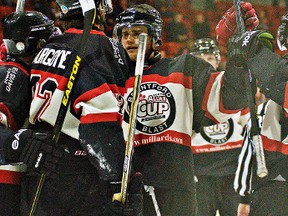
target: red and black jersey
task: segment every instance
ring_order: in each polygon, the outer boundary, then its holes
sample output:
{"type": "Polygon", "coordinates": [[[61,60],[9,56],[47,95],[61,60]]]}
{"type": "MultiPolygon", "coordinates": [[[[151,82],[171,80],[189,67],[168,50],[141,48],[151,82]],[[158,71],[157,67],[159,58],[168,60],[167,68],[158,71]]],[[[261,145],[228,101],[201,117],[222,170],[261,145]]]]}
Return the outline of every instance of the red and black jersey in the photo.
{"type": "MultiPolygon", "coordinates": [[[[192,55],[188,54],[171,59],[162,59],[152,65],[147,66],[144,70],[140,91],[139,108],[137,114],[137,122],[135,139],[134,143],[135,149],[135,163],[134,168],[143,172],[144,184],[149,185],[180,190],[193,190],[194,174],[193,159],[191,145],[192,130],[199,130],[202,125],[225,121],[233,115],[231,111],[225,110],[221,100],[222,92],[222,83],[223,73],[215,72],[212,66],[207,62],[192,55]]],[[[133,93],[134,76],[130,78],[127,82],[127,91],[125,95],[125,100],[128,106],[124,110],[124,114],[123,127],[126,139],[129,128],[129,109],[133,93]]],[[[235,108],[235,112],[240,111],[235,108]]],[[[235,102],[235,107],[237,106],[237,102],[235,102]]]]}
{"type": "MultiPolygon", "coordinates": [[[[40,129],[43,122],[47,123],[52,126],[54,126],[63,95],[70,96],[71,100],[62,129],[63,133],[90,146],[96,145],[99,147],[98,152],[104,155],[95,155],[95,158],[102,157],[98,164],[100,178],[108,179],[121,178],[122,172],[122,165],[124,160],[125,144],[120,123],[121,119],[120,111],[123,103],[122,93],[125,87],[125,82],[129,75],[130,69],[126,54],[120,45],[113,39],[108,37],[102,32],[92,30],[86,42],[87,46],[86,50],[79,67],[78,75],[75,81],[73,75],[75,55],[79,49],[78,45],[82,34],[82,30],[70,29],[63,34],[54,38],[38,54],[33,61],[31,73],[31,81],[33,93],[29,119],[30,123],[40,129]],[[69,85],[73,82],[73,91],[70,91],[69,85]],[[68,90],[65,89],[68,82],[68,90]]],[[[69,140],[66,144],[69,148],[69,140]]]]}
{"type": "Polygon", "coordinates": [[[12,129],[19,129],[23,124],[26,118],[28,117],[31,98],[31,89],[29,81],[30,77],[30,68],[20,60],[12,59],[10,61],[4,62],[0,62],[0,112],[4,115],[1,119],[1,123],[6,126],[12,129]],[[7,121],[3,123],[2,121],[7,121]]]}
{"type": "Polygon", "coordinates": [[[10,165],[5,162],[2,150],[3,143],[8,136],[14,132],[10,129],[16,130],[22,127],[26,118],[28,117],[31,98],[31,93],[29,81],[29,77],[30,69],[25,63],[18,59],[14,59],[8,58],[6,62],[4,61],[0,61],[0,124],[1,122],[0,131],[1,138],[0,141],[0,164],[5,164],[0,166],[0,183],[5,184],[20,184],[21,179],[26,169],[26,165],[10,165]]]}
{"type": "Polygon", "coordinates": [[[208,176],[218,176],[216,177],[234,175],[237,167],[238,161],[238,157],[241,150],[243,139],[243,135],[244,129],[250,117],[249,109],[245,109],[235,115],[227,121],[222,123],[209,126],[205,127],[202,127],[199,133],[193,133],[192,140],[192,148],[194,156],[194,160],[196,173],[197,176],[201,175],[208,176]]]}

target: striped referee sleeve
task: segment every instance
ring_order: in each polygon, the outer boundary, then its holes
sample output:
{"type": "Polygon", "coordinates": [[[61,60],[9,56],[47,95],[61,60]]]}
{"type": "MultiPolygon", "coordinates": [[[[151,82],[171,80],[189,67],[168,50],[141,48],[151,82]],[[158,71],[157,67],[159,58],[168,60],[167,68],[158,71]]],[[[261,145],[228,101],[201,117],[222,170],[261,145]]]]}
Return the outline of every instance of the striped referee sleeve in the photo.
{"type": "Polygon", "coordinates": [[[234,183],[234,188],[237,193],[241,196],[242,203],[249,202],[252,189],[252,181],[253,167],[254,161],[253,144],[251,138],[250,140],[251,119],[247,124],[244,133],[243,143],[241,152],[238,159],[238,165],[235,176],[234,183]]]}

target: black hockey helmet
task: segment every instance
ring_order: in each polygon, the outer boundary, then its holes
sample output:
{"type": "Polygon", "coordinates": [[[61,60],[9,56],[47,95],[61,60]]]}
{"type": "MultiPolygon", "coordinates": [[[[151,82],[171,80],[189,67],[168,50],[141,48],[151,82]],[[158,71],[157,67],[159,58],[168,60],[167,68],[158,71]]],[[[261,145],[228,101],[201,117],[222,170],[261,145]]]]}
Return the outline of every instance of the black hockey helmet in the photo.
{"type": "Polygon", "coordinates": [[[124,27],[138,26],[140,25],[145,26],[148,28],[148,32],[149,34],[155,42],[155,45],[159,47],[160,46],[162,45],[161,34],[162,36],[162,25],[163,21],[162,21],[160,13],[153,7],[149,5],[145,4],[142,4],[138,5],[132,6],[119,14],[116,20],[118,22],[116,23],[114,31],[120,41],[122,33],[122,31],[124,27]]]}
{"type": "MultiPolygon", "coordinates": [[[[78,1],[80,0],[56,0],[56,1],[61,12],[61,20],[76,20],[81,19],[83,18],[83,14],[80,2],[78,1]]],[[[97,11],[99,14],[100,8],[104,10],[106,14],[107,13],[111,13],[113,10],[112,0],[94,0],[97,11]]]]}
{"type": "Polygon", "coordinates": [[[5,44],[7,50],[7,54],[14,55],[34,54],[39,51],[40,48],[38,42],[46,43],[46,42],[54,33],[54,22],[49,19],[48,17],[41,13],[36,11],[24,11],[20,12],[14,12],[10,14],[5,18],[3,26],[3,40],[5,44]]]}
{"type": "Polygon", "coordinates": [[[277,44],[280,50],[283,51],[287,50],[288,48],[288,41],[287,43],[288,35],[288,13],[287,13],[281,17],[281,24],[278,28],[277,35],[277,44]]]}
{"type": "Polygon", "coordinates": [[[192,48],[191,49],[191,53],[194,55],[214,54],[216,58],[218,64],[220,63],[221,59],[220,51],[214,40],[210,38],[204,38],[202,39],[197,39],[194,43],[192,48]]]}

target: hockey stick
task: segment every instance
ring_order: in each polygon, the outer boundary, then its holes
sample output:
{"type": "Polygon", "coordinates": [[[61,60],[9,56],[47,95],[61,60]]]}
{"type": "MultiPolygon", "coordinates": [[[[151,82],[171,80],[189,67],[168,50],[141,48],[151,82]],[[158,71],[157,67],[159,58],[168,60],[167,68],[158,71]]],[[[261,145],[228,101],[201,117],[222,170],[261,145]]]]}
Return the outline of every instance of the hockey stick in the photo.
{"type": "MultiPolygon", "coordinates": [[[[262,140],[261,138],[259,125],[255,106],[256,106],[255,101],[255,97],[253,93],[252,86],[252,75],[250,69],[249,69],[246,64],[245,67],[248,71],[248,75],[245,80],[246,93],[250,110],[251,122],[251,133],[250,135],[252,140],[255,148],[256,159],[257,163],[257,175],[262,178],[268,175],[268,171],[266,165],[264,152],[262,140]]],[[[237,30],[240,34],[241,33],[245,32],[245,26],[244,21],[242,18],[240,2],[239,0],[233,0],[236,17],[237,30]]]]}
{"type": "Polygon", "coordinates": [[[16,11],[14,12],[24,12],[25,5],[25,1],[27,0],[18,0],[16,6],[16,11]]]}
{"type": "Polygon", "coordinates": [[[140,88],[142,77],[144,64],[146,47],[147,35],[146,33],[141,33],[139,37],[139,43],[137,57],[135,72],[135,76],[132,101],[130,111],[129,119],[129,123],[128,138],[125,151],[125,155],[123,168],[122,179],[121,192],[113,195],[113,200],[117,200],[124,204],[125,204],[127,196],[127,191],[129,178],[131,173],[132,160],[134,143],[134,138],[136,130],[137,115],[139,100],[140,92],[140,88]]]}
{"type": "MultiPolygon", "coordinates": [[[[96,16],[96,9],[95,5],[94,0],[79,0],[83,12],[84,18],[84,22],[83,33],[79,45],[80,49],[76,55],[71,71],[69,79],[67,83],[66,88],[63,95],[59,111],[56,120],[52,133],[52,140],[57,144],[61,131],[65,117],[67,112],[70,99],[70,94],[74,85],[74,83],[78,74],[78,70],[81,63],[82,57],[85,53],[87,45],[87,40],[95,20],[96,16]]],[[[46,173],[42,173],[40,178],[34,198],[29,214],[30,216],[34,215],[39,199],[40,194],[46,177],[46,173]]],[[[39,154],[38,158],[40,158],[42,155],[39,154]]]]}

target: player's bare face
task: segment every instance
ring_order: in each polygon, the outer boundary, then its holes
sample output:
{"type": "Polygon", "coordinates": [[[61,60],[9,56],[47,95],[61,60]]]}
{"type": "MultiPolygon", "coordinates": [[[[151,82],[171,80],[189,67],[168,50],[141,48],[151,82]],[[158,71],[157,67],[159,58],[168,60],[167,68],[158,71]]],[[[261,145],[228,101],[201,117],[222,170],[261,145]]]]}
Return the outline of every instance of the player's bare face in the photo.
{"type": "MultiPolygon", "coordinates": [[[[147,27],[143,26],[135,26],[128,28],[129,27],[125,27],[122,29],[122,33],[121,42],[124,48],[127,52],[129,56],[131,61],[136,62],[138,49],[139,35],[142,33],[148,33],[148,31],[147,27]]],[[[151,40],[149,36],[148,35],[146,49],[146,53],[148,53],[151,48],[151,40]]]]}

